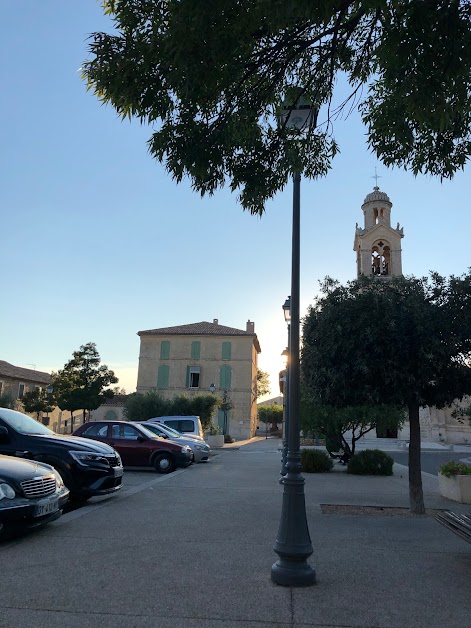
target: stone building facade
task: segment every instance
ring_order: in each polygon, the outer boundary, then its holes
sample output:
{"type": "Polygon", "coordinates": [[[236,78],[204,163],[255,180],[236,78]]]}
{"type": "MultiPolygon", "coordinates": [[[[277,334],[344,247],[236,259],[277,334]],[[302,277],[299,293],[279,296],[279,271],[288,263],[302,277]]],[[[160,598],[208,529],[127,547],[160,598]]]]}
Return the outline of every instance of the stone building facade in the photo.
{"type": "MultiPolygon", "coordinates": [[[[254,323],[249,320],[243,330],[220,325],[218,320],[214,319],[212,323],[206,321],[184,325],[137,332],[140,337],[140,349],[137,388],[138,394],[156,390],[166,399],[181,394],[192,396],[199,394],[209,394],[212,388],[222,401],[224,393],[233,406],[226,415],[227,432],[238,440],[252,437],[255,433],[257,425],[256,408],[256,384],[258,355],[261,351],[258,339],[254,329],[254,323]]],[[[219,410],[213,420],[222,430],[225,424],[223,411],[219,410]]]]}

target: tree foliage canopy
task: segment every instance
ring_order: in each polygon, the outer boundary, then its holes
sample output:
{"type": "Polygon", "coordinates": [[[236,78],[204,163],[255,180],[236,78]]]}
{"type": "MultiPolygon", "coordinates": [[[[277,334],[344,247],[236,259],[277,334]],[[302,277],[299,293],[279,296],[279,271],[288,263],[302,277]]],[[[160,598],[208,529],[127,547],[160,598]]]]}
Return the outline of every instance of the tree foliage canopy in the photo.
{"type": "Polygon", "coordinates": [[[73,358],[53,377],[54,393],[57,399],[58,405],[62,410],[66,409],[72,412],[79,409],[91,411],[99,407],[105,400],[114,397],[114,391],[109,389],[109,385],[118,383],[118,379],[106,365],[102,365],[100,356],[94,343],[90,342],[80,347],[78,351],[73,352],[73,358]]]}
{"type": "Polygon", "coordinates": [[[232,190],[239,190],[242,206],[253,213],[263,213],[266,200],[284,187],[291,173],[298,171],[311,178],[326,175],[337,149],[332,130],[336,118],[358,106],[367,129],[368,145],[385,165],[409,168],[413,172],[449,177],[466,163],[471,151],[470,124],[471,7],[468,0],[346,0],[332,1],[230,0],[103,0],[104,11],[113,18],[114,33],[93,33],[89,47],[91,58],[83,64],[83,78],[102,102],[111,104],[122,118],[134,117],[155,127],[149,142],[150,153],[163,163],[177,182],[187,175],[199,193],[212,193],[228,179],[232,190]],[[321,109],[319,123],[303,142],[293,142],[297,132],[276,124],[276,115],[285,97],[295,94],[305,97],[321,109]],[[340,78],[349,83],[349,94],[337,102],[336,91],[340,78]]]}
{"type": "Polygon", "coordinates": [[[55,400],[53,394],[47,392],[47,390],[39,388],[36,388],[27,392],[22,396],[21,401],[26,412],[31,413],[36,413],[38,419],[41,412],[49,413],[53,412],[55,405],[55,400]]]}
{"type": "Polygon", "coordinates": [[[270,387],[269,374],[261,369],[257,368],[256,385],[256,397],[257,399],[265,395],[270,393],[271,388],[270,387]]]}
{"type": "Polygon", "coordinates": [[[203,429],[205,430],[209,428],[212,416],[215,410],[221,403],[221,399],[213,395],[197,395],[190,397],[183,395],[178,395],[171,399],[166,399],[156,391],[150,391],[146,394],[138,393],[133,393],[127,396],[124,409],[124,414],[127,419],[133,421],[143,421],[161,416],[190,416],[195,415],[200,417],[203,429]]]}
{"type": "Polygon", "coordinates": [[[321,404],[339,407],[379,404],[430,406],[443,407],[471,392],[471,271],[462,276],[446,279],[435,273],[428,278],[396,278],[385,282],[372,278],[362,278],[342,286],[331,280],[324,281],[321,296],[310,309],[304,322],[304,341],[302,353],[302,371],[304,384],[312,399],[321,404]]]}
{"type": "Polygon", "coordinates": [[[446,279],[436,273],[421,279],[400,277],[385,281],[365,276],[344,286],[328,279],[323,283],[321,295],[307,314],[303,328],[302,371],[304,390],[313,403],[341,408],[366,405],[407,406],[409,413],[410,436],[409,453],[409,490],[412,511],[418,514],[425,513],[421,475],[419,407],[426,405],[443,407],[471,392],[471,270],[463,276],[446,279]]]}

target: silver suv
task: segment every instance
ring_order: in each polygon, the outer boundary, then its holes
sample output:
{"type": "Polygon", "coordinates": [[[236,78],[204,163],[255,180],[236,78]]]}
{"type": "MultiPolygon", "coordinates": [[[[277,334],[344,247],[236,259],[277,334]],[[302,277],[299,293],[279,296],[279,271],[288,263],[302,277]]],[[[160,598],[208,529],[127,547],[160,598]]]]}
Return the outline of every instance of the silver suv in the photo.
{"type": "Polygon", "coordinates": [[[210,448],[205,441],[195,439],[179,433],[163,424],[146,421],[142,421],[140,422],[134,422],[143,426],[150,431],[163,438],[171,440],[179,444],[183,444],[188,446],[192,449],[194,456],[194,462],[201,462],[209,460],[210,452],[210,448]]]}

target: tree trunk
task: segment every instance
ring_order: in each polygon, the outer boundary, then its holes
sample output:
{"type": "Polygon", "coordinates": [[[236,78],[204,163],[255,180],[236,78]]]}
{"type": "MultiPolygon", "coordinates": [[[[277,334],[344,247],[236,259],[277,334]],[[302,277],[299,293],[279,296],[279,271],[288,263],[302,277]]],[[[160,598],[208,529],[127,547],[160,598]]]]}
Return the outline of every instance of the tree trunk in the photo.
{"type": "Polygon", "coordinates": [[[73,411],[71,411],[71,429],[70,433],[73,433],[74,429],[74,418],[73,411]]]}
{"type": "Polygon", "coordinates": [[[409,486],[410,508],[412,513],[417,514],[425,514],[425,509],[423,495],[421,472],[421,444],[420,435],[419,406],[416,402],[408,405],[409,414],[410,432],[409,455],[409,486]]]}

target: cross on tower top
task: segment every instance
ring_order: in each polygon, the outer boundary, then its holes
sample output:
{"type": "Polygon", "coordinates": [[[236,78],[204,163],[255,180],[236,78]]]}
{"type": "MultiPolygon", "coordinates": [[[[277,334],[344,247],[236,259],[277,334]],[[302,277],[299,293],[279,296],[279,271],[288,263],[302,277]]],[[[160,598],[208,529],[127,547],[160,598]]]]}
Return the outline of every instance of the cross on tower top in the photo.
{"type": "Polygon", "coordinates": [[[370,178],[375,178],[375,189],[378,189],[378,179],[383,177],[379,176],[381,175],[377,175],[377,170],[375,166],[375,175],[370,178]]]}

